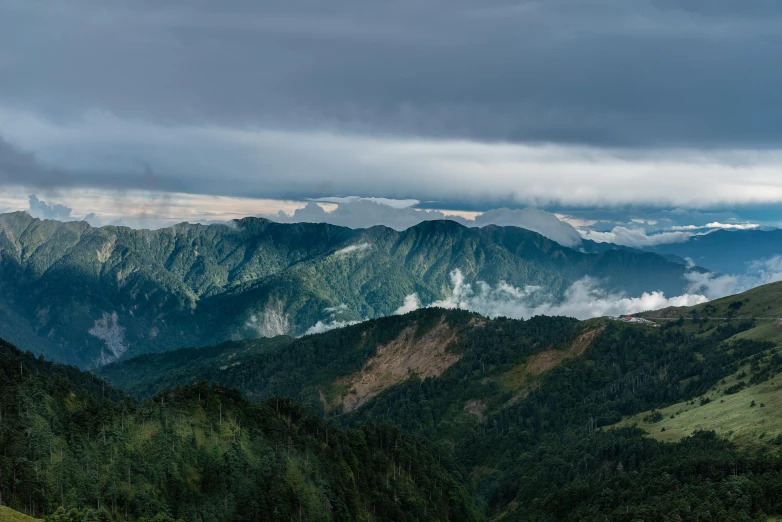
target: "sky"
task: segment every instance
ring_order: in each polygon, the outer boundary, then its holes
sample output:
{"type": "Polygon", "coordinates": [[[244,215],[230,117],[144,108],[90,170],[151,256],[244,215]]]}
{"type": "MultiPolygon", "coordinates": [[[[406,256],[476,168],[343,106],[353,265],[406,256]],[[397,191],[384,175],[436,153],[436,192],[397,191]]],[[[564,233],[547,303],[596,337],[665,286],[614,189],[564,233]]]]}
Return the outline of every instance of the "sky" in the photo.
{"type": "Polygon", "coordinates": [[[578,237],[635,246],[678,241],[718,228],[777,227],[782,213],[782,75],[782,0],[400,0],[393,2],[289,0],[281,3],[264,0],[139,0],[47,2],[0,0],[0,211],[25,210],[37,216],[155,228],[180,221],[208,222],[256,214],[284,221],[316,218],[356,227],[383,223],[396,227],[444,215],[474,225],[496,223],[535,226],[567,243],[578,237]]]}

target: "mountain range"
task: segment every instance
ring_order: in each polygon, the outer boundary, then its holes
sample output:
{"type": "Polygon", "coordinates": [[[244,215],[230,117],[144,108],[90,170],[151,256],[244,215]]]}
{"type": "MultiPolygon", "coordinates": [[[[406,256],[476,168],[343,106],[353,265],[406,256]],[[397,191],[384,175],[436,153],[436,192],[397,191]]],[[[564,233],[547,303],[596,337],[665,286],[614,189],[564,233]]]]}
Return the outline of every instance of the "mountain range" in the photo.
{"type": "Polygon", "coordinates": [[[303,334],[320,324],[320,330],[395,313],[413,293],[424,304],[444,299],[453,293],[451,275],[457,268],[469,285],[483,281],[493,286],[503,282],[515,289],[535,288],[537,299],[558,301],[569,287],[586,276],[596,279],[605,290],[631,295],[657,290],[676,296],[687,288],[686,268],[682,263],[651,253],[601,246],[594,254],[570,249],[531,231],[512,227],[469,228],[450,221],[428,221],[402,231],[379,226],[366,229],[352,229],[325,224],[279,224],[260,218],[247,218],[219,225],[182,225],[153,231],[110,226],[95,228],[84,222],[63,222],[36,219],[22,212],[0,215],[0,336],[50,358],[87,368],[98,366],[128,356],[189,346],[207,346],[228,340],[303,334]]]}

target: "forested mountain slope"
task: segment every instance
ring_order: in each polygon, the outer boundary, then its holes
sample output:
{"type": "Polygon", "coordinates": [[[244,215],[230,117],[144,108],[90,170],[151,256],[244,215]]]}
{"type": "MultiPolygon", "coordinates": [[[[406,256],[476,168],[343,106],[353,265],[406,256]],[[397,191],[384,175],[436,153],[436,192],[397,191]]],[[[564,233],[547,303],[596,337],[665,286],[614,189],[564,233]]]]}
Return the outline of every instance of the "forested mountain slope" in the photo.
{"type": "Polygon", "coordinates": [[[565,347],[578,338],[585,327],[578,320],[567,318],[537,317],[528,321],[502,319],[488,320],[468,311],[427,308],[403,315],[385,317],[317,335],[309,335],[296,339],[285,337],[264,340],[229,342],[213,347],[176,350],[158,354],[147,354],[102,367],[95,371],[117,386],[141,398],[148,398],[174,386],[189,384],[204,380],[236,387],[247,397],[258,401],[273,395],[288,395],[326,413],[335,414],[353,410],[381,391],[414,378],[438,377],[452,367],[476,358],[491,362],[488,372],[497,372],[500,367],[509,369],[542,350],[565,347]]]}
{"type": "Polygon", "coordinates": [[[640,314],[669,328],[677,328],[690,333],[696,339],[720,338],[737,345],[748,340],[765,342],[775,348],[736,363],[732,372],[710,389],[694,400],[677,402],[655,412],[645,411],[624,420],[625,425],[637,424],[659,440],[678,440],[695,429],[707,429],[745,445],[762,446],[774,441],[782,446],[782,358],[782,283],[772,283],[739,294],[692,307],[669,308],[640,314]]]}
{"type": "Polygon", "coordinates": [[[669,295],[683,292],[686,267],[651,253],[623,250],[586,254],[564,247],[536,233],[513,227],[468,228],[450,221],[425,222],[401,232],[383,227],[355,230],[323,224],[280,224],[257,218],[247,218],[224,225],[182,225],[154,231],[114,227],[94,228],[83,222],[40,221],[20,212],[0,215],[0,335],[56,360],[91,368],[126,356],[189,346],[213,345],[227,340],[301,334],[320,321],[351,321],[391,314],[402,305],[407,295],[416,293],[425,304],[448,296],[452,290],[449,274],[459,268],[468,284],[481,280],[496,286],[502,280],[515,287],[540,286],[540,297],[557,300],[569,286],[586,275],[597,278],[606,289],[636,295],[644,291],[663,290],[669,295]]]}
{"type": "Polygon", "coordinates": [[[288,520],[482,520],[453,465],[430,450],[429,443],[392,427],[367,424],[355,429],[339,429],[324,422],[321,418],[287,398],[274,398],[252,406],[231,389],[203,384],[168,391],[140,405],[89,374],[38,359],[2,342],[0,351],[0,503],[37,517],[77,509],[88,520],[131,520],[163,514],[187,521],[288,520]]]}
{"type": "Polygon", "coordinates": [[[203,378],[236,386],[255,401],[276,393],[289,394],[350,426],[378,420],[430,439],[469,471],[474,492],[487,506],[487,515],[502,520],[633,520],[677,516],[682,520],[762,520],[766,513],[782,512],[782,493],[774,489],[782,478],[782,461],[774,444],[776,434],[769,433],[759,453],[702,431],[672,446],[649,439],[639,428],[612,429],[621,419],[704,396],[752,360],[768,369],[777,346],[770,342],[726,338],[725,329],[701,337],[673,322],[661,328],[603,320],[581,322],[565,318],[538,317],[527,321],[481,318],[468,312],[427,309],[400,317],[384,318],[320,335],[255,343],[233,343],[214,348],[144,356],[100,369],[105,376],[138,394],[154,394],[158,388],[203,378]],[[735,489],[743,501],[720,497],[725,489],[735,489]],[[667,473],[669,482],[662,490],[649,486],[667,473]],[[175,361],[193,355],[195,362],[177,369],[175,361]],[[735,477],[736,465],[745,470],[735,477]]]}

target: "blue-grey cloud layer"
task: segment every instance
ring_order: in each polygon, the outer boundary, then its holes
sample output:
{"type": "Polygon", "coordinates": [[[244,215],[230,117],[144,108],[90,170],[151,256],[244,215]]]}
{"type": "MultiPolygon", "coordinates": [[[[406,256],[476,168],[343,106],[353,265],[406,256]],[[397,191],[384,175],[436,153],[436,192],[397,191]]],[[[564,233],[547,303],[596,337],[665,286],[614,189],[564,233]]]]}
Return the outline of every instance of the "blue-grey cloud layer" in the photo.
{"type": "Polygon", "coordinates": [[[121,1],[75,0],[65,3],[6,0],[0,4],[0,103],[65,121],[91,109],[105,110],[122,118],[168,123],[305,130],[324,129],[380,134],[639,147],[776,147],[782,137],[782,2],[771,0],[560,0],[528,1],[406,0],[391,2],[349,0],[229,1],[125,0],[121,1]]]}

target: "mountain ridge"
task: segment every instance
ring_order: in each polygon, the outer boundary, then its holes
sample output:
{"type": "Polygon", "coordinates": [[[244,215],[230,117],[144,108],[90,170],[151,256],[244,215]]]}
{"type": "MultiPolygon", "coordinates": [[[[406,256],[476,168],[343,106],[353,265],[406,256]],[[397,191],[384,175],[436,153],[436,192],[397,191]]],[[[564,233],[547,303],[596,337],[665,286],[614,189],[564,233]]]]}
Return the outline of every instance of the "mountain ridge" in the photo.
{"type": "Polygon", "coordinates": [[[400,232],[382,226],[356,230],[325,224],[280,224],[261,218],[244,218],[229,225],[180,225],[155,231],[110,226],[94,228],[83,222],[41,221],[20,212],[0,216],[0,334],[55,359],[91,368],[130,355],[196,345],[212,345],[226,340],[303,333],[318,323],[343,323],[392,314],[412,293],[428,304],[448,297],[452,291],[451,273],[458,268],[468,283],[508,284],[519,288],[540,287],[540,299],[560,300],[569,286],[587,275],[601,281],[606,290],[640,295],[644,291],[662,290],[671,295],[686,289],[686,267],[653,254],[616,249],[590,255],[564,247],[534,232],[512,227],[469,228],[449,220],[427,221],[400,232]]]}

